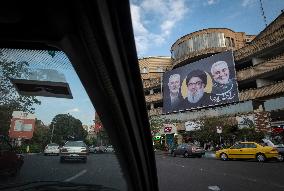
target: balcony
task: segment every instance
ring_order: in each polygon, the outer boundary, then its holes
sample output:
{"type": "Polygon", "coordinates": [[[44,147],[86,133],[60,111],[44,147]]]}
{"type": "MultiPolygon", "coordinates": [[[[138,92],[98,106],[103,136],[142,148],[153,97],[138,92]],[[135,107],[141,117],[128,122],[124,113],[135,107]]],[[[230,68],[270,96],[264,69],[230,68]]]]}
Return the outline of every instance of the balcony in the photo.
{"type": "Polygon", "coordinates": [[[147,95],[145,97],[146,103],[149,103],[162,101],[162,94],[160,93],[155,93],[157,94],[153,94],[147,95]]]}
{"type": "Polygon", "coordinates": [[[154,87],[161,86],[161,78],[153,78],[155,79],[151,79],[143,82],[143,88],[146,89],[154,87]]]}
{"type": "Polygon", "coordinates": [[[234,56],[236,61],[239,61],[243,59],[248,57],[252,57],[254,54],[259,53],[264,50],[278,44],[280,44],[283,42],[284,38],[284,26],[282,26],[273,33],[269,35],[267,35],[257,40],[252,42],[253,43],[240,49],[236,51],[235,52],[234,56]]]}
{"type": "Polygon", "coordinates": [[[268,61],[267,61],[255,66],[248,69],[245,69],[237,72],[237,80],[240,81],[241,81],[253,78],[262,74],[276,70],[281,68],[284,67],[284,54],[281,55],[268,61]]]}
{"type": "Polygon", "coordinates": [[[276,95],[284,92],[284,81],[283,81],[270,85],[255,89],[248,90],[239,93],[239,97],[240,101],[251,100],[259,98],[269,97],[273,97],[273,95],[276,95]]]}
{"type": "Polygon", "coordinates": [[[153,108],[155,109],[148,110],[148,115],[150,116],[161,115],[162,113],[162,108],[153,108]]]}

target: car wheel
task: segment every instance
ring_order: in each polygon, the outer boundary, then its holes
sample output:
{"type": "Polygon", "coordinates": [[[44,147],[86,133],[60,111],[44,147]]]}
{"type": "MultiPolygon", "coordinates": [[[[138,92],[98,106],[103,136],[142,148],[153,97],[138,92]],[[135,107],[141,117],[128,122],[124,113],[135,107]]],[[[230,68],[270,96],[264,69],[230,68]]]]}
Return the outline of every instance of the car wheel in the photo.
{"type": "Polygon", "coordinates": [[[223,162],[224,161],[228,160],[228,155],[225,153],[221,153],[220,158],[223,162]]]}
{"type": "Polygon", "coordinates": [[[44,156],[47,156],[47,153],[44,153],[44,156]]]}
{"type": "Polygon", "coordinates": [[[87,158],[86,158],[82,160],[84,164],[85,163],[87,162],[87,158]]]}
{"type": "Polygon", "coordinates": [[[185,152],[183,156],[185,157],[183,158],[188,158],[189,156],[188,152],[185,152]]]}
{"type": "Polygon", "coordinates": [[[174,157],[176,157],[176,155],[174,151],[173,151],[171,155],[174,157]]]}
{"type": "Polygon", "coordinates": [[[197,155],[198,158],[202,158],[202,155],[197,155]]]}
{"type": "Polygon", "coordinates": [[[266,160],[266,158],[264,154],[263,154],[260,153],[256,155],[256,158],[258,162],[265,162],[266,160]]]}
{"type": "Polygon", "coordinates": [[[277,159],[279,162],[283,162],[284,158],[283,155],[279,155],[277,158],[277,159]]]}

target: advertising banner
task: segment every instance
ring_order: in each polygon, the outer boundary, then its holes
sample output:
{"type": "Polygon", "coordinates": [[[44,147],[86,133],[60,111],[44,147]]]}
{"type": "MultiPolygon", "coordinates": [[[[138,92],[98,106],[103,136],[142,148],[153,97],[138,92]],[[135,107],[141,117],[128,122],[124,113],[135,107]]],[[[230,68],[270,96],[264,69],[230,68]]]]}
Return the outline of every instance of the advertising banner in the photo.
{"type": "Polygon", "coordinates": [[[188,121],[186,122],[185,123],[185,127],[186,131],[192,131],[200,129],[201,125],[201,122],[199,121],[188,121]]]}
{"type": "Polygon", "coordinates": [[[240,129],[254,127],[255,125],[254,115],[252,114],[248,115],[246,115],[236,116],[236,119],[238,123],[238,128],[240,129]]]}
{"type": "Polygon", "coordinates": [[[12,138],[20,138],[31,139],[33,136],[33,134],[35,126],[35,116],[32,114],[20,111],[14,111],[12,115],[11,123],[9,133],[9,137],[12,138]]]}
{"type": "Polygon", "coordinates": [[[235,67],[232,51],[226,51],[198,61],[197,62],[189,63],[187,65],[177,68],[165,73],[163,77],[163,113],[168,113],[178,111],[188,110],[230,103],[239,101],[235,67]]]}

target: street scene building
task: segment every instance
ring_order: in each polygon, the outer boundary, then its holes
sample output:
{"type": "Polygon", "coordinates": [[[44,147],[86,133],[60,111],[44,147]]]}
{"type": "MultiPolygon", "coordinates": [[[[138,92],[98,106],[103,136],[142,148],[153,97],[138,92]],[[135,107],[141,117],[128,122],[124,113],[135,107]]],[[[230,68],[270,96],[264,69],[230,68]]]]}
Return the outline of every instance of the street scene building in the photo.
{"type": "Polygon", "coordinates": [[[283,114],[284,104],[284,86],[283,82],[284,78],[283,72],[284,60],[284,27],[284,14],[282,13],[258,35],[248,35],[243,32],[235,32],[229,29],[223,28],[213,28],[201,30],[184,36],[177,40],[171,47],[171,58],[163,57],[157,57],[141,58],[139,62],[144,88],[146,102],[148,111],[150,118],[154,116],[161,116],[165,119],[179,121],[176,134],[186,131],[186,123],[191,122],[195,122],[205,117],[217,117],[224,116],[231,121],[230,123],[236,125],[240,128],[245,122],[249,121],[253,123],[256,130],[270,134],[274,132],[282,132],[284,124],[283,114]],[[226,52],[227,51],[232,51],[235,64],[236,77],[239,100],[236,102],[214,106],[168,112],[163,112],[163,104],[165,104],[163,97],[163,80],[162,76],[166,74],[165,72],[171,70],[178,69],[184,66],[211,56],[218,53],[226,52]]]}

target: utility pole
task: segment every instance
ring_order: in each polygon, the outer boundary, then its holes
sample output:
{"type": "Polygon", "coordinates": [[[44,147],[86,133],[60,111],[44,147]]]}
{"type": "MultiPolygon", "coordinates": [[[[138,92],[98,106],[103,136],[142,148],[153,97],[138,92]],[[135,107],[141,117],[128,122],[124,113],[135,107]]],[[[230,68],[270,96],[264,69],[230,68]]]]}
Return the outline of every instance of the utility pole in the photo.
{"type": "Polygon", "coordinates": [[[265,26],[267,27],[267,22],[264,10],[262,0],[260,0],[260,5],[261,13],[263,17],[265,26]]]}
{"type": "Polygon", "coordinates": [[[52,124],[52,131],[50,143],[52,143],[54,130],[54,124],[52,124]]]}

